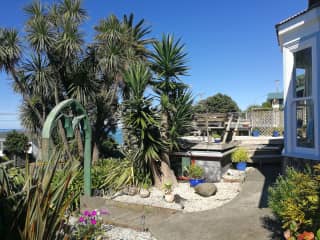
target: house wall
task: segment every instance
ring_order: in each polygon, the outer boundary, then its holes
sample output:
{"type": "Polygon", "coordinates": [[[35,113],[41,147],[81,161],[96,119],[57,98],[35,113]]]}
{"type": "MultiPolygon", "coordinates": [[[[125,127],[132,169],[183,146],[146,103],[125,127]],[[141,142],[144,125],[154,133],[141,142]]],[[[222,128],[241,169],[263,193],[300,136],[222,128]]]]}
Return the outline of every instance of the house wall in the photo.
{"type": "Polygon", "coordinates": [[[0,157],[3,157],[4,156],[3,151],[4,148],[3,143],[5,140],[4,138],[0,138],[0,157]]]}
{"type": "Polygon", "coordinates": [[[320,53],[319,49],[320,43],[320,8],[315,8],[277,27],[279,41],[283,55],[283,68],[284,90],[284,96],[285,108],[284,112],[285,138],[283,155],[289,157],[288,159],[301,159],[320,160],[320,149],[319,145],[320,127],[320,118],[317,116],[320,110],[319,106],[320,98],[319,86],[320,78],[320,69],[319,65],[320,53]],[[312,47],[312,100],[314,104],[314,148],[298,147],[296,143],[296,110],[294,106],[294,84],[292,78],[294,67],[294,53],[309,47],[312,47]]]}

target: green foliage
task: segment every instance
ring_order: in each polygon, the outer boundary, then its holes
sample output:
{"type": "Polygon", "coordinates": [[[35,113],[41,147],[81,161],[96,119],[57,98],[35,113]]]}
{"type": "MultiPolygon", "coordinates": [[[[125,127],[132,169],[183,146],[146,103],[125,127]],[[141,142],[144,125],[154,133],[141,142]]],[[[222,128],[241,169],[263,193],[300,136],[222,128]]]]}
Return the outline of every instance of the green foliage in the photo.
{"type": "Polygon", "coordinates": [[[232,162],[236,163],[241,162],[247,162],[249,158],[247,149],[243,148],[237,148],[232,154],[231,156],[232,162]]]}
{"type": "Polygon", "coordinates": [[[173,189],[173,184],[170,182],[165,182],[162,187],[162,189],[163,189],[165,194],[169,194],[172,193],[173,189]]]}
{"type": "Polygon", "coordinates": [[[144,170],[146,174],[149,173],[150,164],[154,161],[160,161],[160,153],[165,147],[160,135],[160,130],[158,114],[157,110],[152,107],[152,98],[144,96],[144,93],[151,79],[150,70],[144,65],[140,64],[130,65],[128,70],[124,74],[126,83],[129,88],[128,95],[128,99],[123,102],[126,110],[124,113],[124,122],[132,136],[131,149],[134,149],[132,153],[129,157],[136,164],[135,167],[144,170]]]}
{"type": "Polygon", "coordinates": [[[112,157],[116,158],[123,157],[123,153],[122,155],[118,147],[119,146],[116,141],[113,138],[109,137],[102,141],[100,149],[100,153],[102,158],[108,158],[112,157]]]}
{"type": "Polygon", "coordinates": [[[207,113],[205,112],[214,113],[222,113],[235,112],[239,112],[240,110],[236,102],[229,96],[221,93],[217,93],[217,94],[199,102],[199,103],[194,106],[194,111],[197,113],[207,113]]]}
{"type": "Polygon", "coordinates": [[[4,142],[4,147],[10,156],[12,155],[21,156],[24,154],[28,147],[28,138],[24,133],[20,133],[14,130],[7,134],[6,139],[4,142]]]}
{"type": "Polygon", "coordinates": [[[296,232],[300,232],[305,230],[314,231],[320,228],[320,221],[319,217],[320,209],[319,201],[320,193],[320,183],[317,175],[314,175],[309,172],[298,172],[292,168],[288,168],[285,176],[279,176],[276,181],[273,187],[269,187],[269,197],[268,202],[269,206],[282,222],[285,229],[293,226],[293,223],[296,227],[296,232]]]}
{"type": "Polygon", "coordinates": [[[64,174],[58,179],[56,184],[53,184],[53,180],[61,154],[55,154],[47,164],[39,164],[32,167],[27,164],[25,172],[17,173],[14,168],[9,175],[8,171],[2,168],[0,179],[1,192],[0,199],[0,205],[4,213],[0,218],[2,226],[7,226],[2,229],[1,236],[5,239],[27,239],[31,240],[46,239],[65,239],[70,236],[68,230],[64,229],[65,213],[73,199],[67,195],[67,189],[73,181],[78,168],[78,164],[72,164],[72,161],[68,161],[66,165],[61,170],[64,174]],[[23,188],[14,189],[13,184],[14,178],[10,180],[10,174],[15,175],[20,174],[24,180],[23,188]],[[6,218],[1,218],[3,215],[6,218]]]}
{"type": "Polygon", "coordinates": [[[4,156],[0,157],[0,163],[5,162],[10,160],[7,156],[4,156]]]}
{"type": "Polygon", "coordinates": [[[168,110],[170,110],[168,115],[169,117],[168,122],[169,132],[168,139],[169,143],[170,151],[176,151],[180,149],[180,143],[179,138],[190,132],[192,128],[192,118],[194,113],[192,108],[193,98],[191,93],[187,90],[181,90],[178,97],[174,99],[173,103],[168,105],[168,110]]]}
{"type": "Polygon", "coordinates": [[[92,187],[99,190],[104,189],[111,191],[117,191],[121,189],[125,186],[131,185],[135,185],[135,172],[133,166],[133,162],[128,159],[102,159],[104,160],[99,160],[97,164],[92,168],[92,187]]]}
{"type": "Polygon", "coordinates": [[[191,164],[187,170],[188,177],[195,179],[200,179],[202,178],[204,173],[204,169],[198,165],[194,164],[192,164],[192,166],[191,164]]]}
{"type": "Polygon", "coordinates": [[[249,105],[246,110],[247,111],[251,111],[255,109],[261,109],[261,105],[255,104],[251,105],[249,105]]]}
{"type": "Polygon", "coordinates": [[[271,109],[272,107],[272,105],[270,101],[265,101],[267,102],[263,102],[261,105],[262,109],[263,108],[271,109]]]}
{"type": "MultiPolygon", "coordinates": [[[[127,88],[123,80],[123,72],[131,62],[147,62],[149,51],[146,46],[154,41],[147,36],[151,31],[143,19],[136,21],[133,14],[126,15],[121,19],[113,15],[100,21],[95,28],[95,35],[91,43],[85,43],[81,25],[88,19],[87,12],[83,7],[83,1],[77,0],[65,0],[43,4],[41,1],[33,1],[25,7],[26,21],[21,29],[26,31],[19,33],[15,30],[0,28],[0,71],[5,70],[12,77],[14,90],[22,95],[21,117],[23,126],[31,132],[34,137],[39,137],[46,117],[53,107],[63,100],[70,98],[77,99],[86,109],[89,115],[94,137],[95,145],[105,156],[107,145],[104,141],[109,132],[115,129],[119,117],[116,113],[119,109],[119,94],[124,94],[127,88]]],[[[82,156],[79,148],[79,156],[82,156]]]]}
{"type": "Polygon", "coordinates": [[[221,137],[222,136],[216,133],[215,133],[211,135],[213,136],[212,137],[215,139],[220,139],[221,137]]]}
{"type": "MultiPolygon", "coordinates": [[[[73,181],[70,183],[66,193],[67,198],[65,199],[72,199],[68,208],[68,210],[75,211],[80,208],[80,196],[85,193],[84,192],[84,185],[83,170],[80,166],[79,168],[75,174],[73,181]]],[[[53,187],[57,187],[60,183],[64,176],[65,172],[62,170],[57,170],[55,176],[54,174],[52,185],[53,187]]]]}

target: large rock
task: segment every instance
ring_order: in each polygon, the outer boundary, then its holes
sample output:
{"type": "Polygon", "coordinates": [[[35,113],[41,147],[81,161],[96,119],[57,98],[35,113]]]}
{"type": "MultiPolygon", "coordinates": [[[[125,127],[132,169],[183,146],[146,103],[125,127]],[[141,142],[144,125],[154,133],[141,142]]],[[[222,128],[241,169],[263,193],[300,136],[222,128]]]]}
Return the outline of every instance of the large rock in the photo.
{"type": "Polygon", "coordinates": [[[217,190],[217,188],[215,184],[213,183],[201,183],[203,184],[198,184],[195,188],[194,186],[195,192],[204,197],[208,197],[216,194],[217,190]]]}

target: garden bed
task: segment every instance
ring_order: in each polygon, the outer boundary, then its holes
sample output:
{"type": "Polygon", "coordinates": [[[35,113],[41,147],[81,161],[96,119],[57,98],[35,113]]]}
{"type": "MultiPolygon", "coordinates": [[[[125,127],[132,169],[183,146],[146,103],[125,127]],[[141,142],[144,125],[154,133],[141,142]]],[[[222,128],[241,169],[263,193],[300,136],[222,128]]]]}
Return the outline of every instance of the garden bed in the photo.
{"type": "MultiPolygon", "coordinates": [[[[169,203],[165,201],[163,197],[164,193],[160,190],[154,187],[150,188],[150,197],[146,198],[141,198],[138,194],[133,196],[123,195],[118,196],[112,199],[117,201],[131,203],[146,205],[172,209],[179,210],[186,212],[194,212],[203,211],[216,208],[221,206],[225,204],[230,201],[237,196],[241,189],[241,185],[243,181],[236,181],[228,182],[222,181],[215,184],[217,188],[217,192],[214,196],[208,197],[203,197],[195,193],[194,189],[190,187],[189,183],[183,182],[178,183],[178,186],[174,187],[173,193],[179,195],[180,203],[169,203]]],[[[243,177],[244,173],[240,173],[241,179],[245,179],[243,177]]]]}

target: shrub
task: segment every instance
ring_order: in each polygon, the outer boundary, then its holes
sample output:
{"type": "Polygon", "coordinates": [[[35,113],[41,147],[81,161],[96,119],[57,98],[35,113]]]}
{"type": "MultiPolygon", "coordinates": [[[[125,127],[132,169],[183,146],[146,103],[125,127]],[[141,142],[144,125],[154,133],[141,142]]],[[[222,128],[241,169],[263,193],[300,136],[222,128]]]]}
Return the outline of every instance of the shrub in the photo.
{"type": "Polygon", "coordinates": [[[195,164],[191,164],[187,170],[188,176],[194,179],[199,179],[203,177],[204,172],[203,168],[195,164]]]}
{"type": "Polygon", "coordinates": [[[8,152],[9,156],[23,156],[28,147],[28,140],[27,136],[23,133],[20,133],[14,130],[7,134],[6,139],[4,142],[4,147],[7,152],[8,152]]]}
{"type": "Polygon", "coordinates": [[[296,224],[296,231],[304,231],[302,230],[314,231],[320,227],[319,210],[319,192],[320,188],[319,182],[316,177],[309,172],[298,172],[292,168],[288,168],[285,176],[279,176],[276,181],[273,187],[269,187],[269,194],[268,205],[279,218],[282,222],[285,229],[289,228],[296,224]]]}
{"type": "Polygon", "coordinates": [[[248,155],[248,151],[244,148],[239,148],[237,149],[233,152],[231,156],[232,162],[236,163],[240,162],[244,162],[248,161],[249,157],[248,155]]]}
{"type": "Polygon", "coordinates": [[[211,136],[215,139],[220,139],[221,137],[219,134],[215,133],[211,136]]]}

